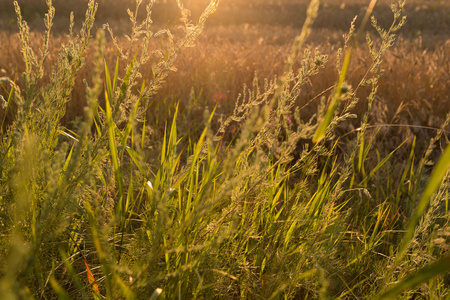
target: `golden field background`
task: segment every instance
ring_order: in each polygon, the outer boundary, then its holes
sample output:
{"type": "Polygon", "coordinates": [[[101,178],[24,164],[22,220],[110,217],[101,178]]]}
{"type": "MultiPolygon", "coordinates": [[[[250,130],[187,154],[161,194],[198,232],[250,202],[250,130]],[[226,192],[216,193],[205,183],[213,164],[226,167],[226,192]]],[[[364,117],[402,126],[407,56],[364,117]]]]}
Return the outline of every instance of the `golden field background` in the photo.
{"type": "MultiPolygon", "coordinates": [[[[293,40],[298,33],[305,18],[308,1],[282,0],[258,0],[248,1],[222,0],[216,13],[207,21],[207,25],[194,48],[184,49],[178,57],[176,64],[178,71],[171,73],[162,89],[152,100],[150,115],[164,113],[161,109],[171,103],[179,102],[189,118],[201,117],[204,106],[218,106],[218,114],[230,114],[236,100],[246,84],[250,86],[256,73],[260,80],[281,74],[293,40]]],[[[385,71],[380,81],[375,108],[372,114],[372,124],[407,124],[416,126],[439,127],[450,107],[450,2],[443,0],[409,0],[406,5],[407,23],[402,29],[394,47],[386,54],[382,67],[385,71]]],[[[337,49],[343,45],[343,36],[347,31],[354,16],[361,18],[369,1],[345,1],[330,0],[322,2],[320,10],[307,44],[312,49],[317,48],[329,57],[325,70],[316,75],[303,90],[298,100],[299,108],[309,103],[303,111],[312,114],[317,111],[317,96],[331,87],[336,82],[337,72],[335,65],[337,49]]],[[[20,83],[24,65],[22,61],[12,0],[1,0],[0,5],[0,76],[8,76],[20,83]]],[[[117,1],[99,0],[96,28],[102,28],[103,23],[109,23],[125,49],[135,51],[132,45],[127,45],[124,35],[130,32],[131,28],[126,9],[134,10],[134,0],[117,1]]],[[[68,31],[70,10],[75,14],[75,27],[80,26],[88,1],[68,1],[54,0],[56,15],[51,44],[52,52],[47,62],[47,66],[52,66],[58,54],[58,49],[68,31]]],[[[42,41],[41,34],[44,27],[42,18],[46,11],[45,0],[19,0],[24,18],[30,24],[32,42],[37,48],[42,41]]],[[[91,78],[90,61],[93,57],[92,49],[77,81],[64,121],[68,124],[83,114],[85,88],[82,80],[91,78]]],[[[177,36],[179,20],[179,11],[174,1],[158,1],[152,14],[154,21],[154,31],[168,27],[177,36]]],[[[362,43],[356,52],[351,64],[347,82],[354,84],[363,76],[371,62],[366,46],[362,43]]],[[[377,3],[374,13],[381,26],[388,27],[393,17],[389,7],[390,1],[382,0],[377,3]]],[[[193,21],[207,4],[206,0],[188,0],[183,2],[186,8],[191,9],[193,21]]],[[[417,127],[402,127],[399,139],[409,134],[434,135],[433,130],[417,127]]],[[[117,53],[107,34],[106,51],[108,60],[112,66],[117,53]]],[[[360,100],[359,109],[363,111],[368,90],[359,89],[360,100]]],[[[166,47],[161,39],[154,38],[154,48],[166,47]]],[[[145,68],[141,70],[144,80],[151,78],[151,71],[145,68]]],[[[384,128],[386,135],[398,131],[398,127],[384,128]]],[[[351,126],[343,131],[352,130],[351,126]]],[[[122,59],[121,65],[126,66],[122,59]]]]}

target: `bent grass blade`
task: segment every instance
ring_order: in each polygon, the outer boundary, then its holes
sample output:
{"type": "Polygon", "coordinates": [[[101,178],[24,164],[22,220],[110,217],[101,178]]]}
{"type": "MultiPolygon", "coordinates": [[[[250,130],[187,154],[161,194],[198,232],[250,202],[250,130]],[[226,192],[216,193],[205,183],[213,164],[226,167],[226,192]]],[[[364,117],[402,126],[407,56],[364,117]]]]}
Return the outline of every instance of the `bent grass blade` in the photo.
{"type": "Polygon", "coordinates": [[[313,138],[313,142],[316,143],[320,142],[325,136],[327,129],[330,124],[336,110],[341,99],[341,96],[343,92],[342,88],[349,68],[350,62],[352,55],[352,51],[356,48],[357,42],[362,34],[369,18],[373,10],[377,0],[371,0],[371,1],[367,9],[363,20],[356,36],[353,46],[348,49],[346,53],[342,69],[334,94],[327,110],[325,114],[324,118],[318,127],[315,133],[313,138]]]}

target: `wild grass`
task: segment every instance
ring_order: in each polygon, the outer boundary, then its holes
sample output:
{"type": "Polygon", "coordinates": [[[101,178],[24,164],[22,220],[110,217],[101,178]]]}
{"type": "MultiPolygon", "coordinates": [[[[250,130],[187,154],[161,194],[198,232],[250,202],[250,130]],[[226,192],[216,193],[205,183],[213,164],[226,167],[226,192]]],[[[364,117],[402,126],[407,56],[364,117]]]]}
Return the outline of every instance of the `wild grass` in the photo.
{"type": "MultiPolygon", "coordinates": [[[[218,14],[213,15],[202,34],[196,41],[197,47],[186,49],[178,54],[177,72],[170,73],[160,93],[153,97],[153,104],[157,106],[161,103],[181,104],[180,109],[184,115],[191,114],[195,117],[201,116],[203,105],[213,107],[218,104],[217,114],[229,115],[234,107],[234,101],[245,85],[251,86],[255,73],[261,78],[272,78],[283,71],[285,61],[289,55],[291,42],[298,34],[304,18],[303,8],[306,3],[297,3],[294,7],[290,1],[285,2],[291,14],[276,3],[261,5],[256,3],[251,7],[241,1],[233,4],[222,3],[218,14]],[[265,7],[270,12],[272,23],[263,22],[263,17],[251,19],[248,14],[263,15],[265,7]],[[233,20],[232,16],[245,12],[247,16],[243,22],[223,23],[220,19],[233,20]],[[196,98],[186,111],[183,103],[189,103],[191,98],[196,98]],[[276,21],[285,20],[285,24],[276,21]]],[[[448,90],[449,57],[450,45],[448,38],[449,25],[447,21],[448,4],[437,1],[423,4],[412,1],[406,4],[405,11],[411,20],[399,31],[396,46],[385,53],[381,68],[385,70],[378,86],[374,123],[385,124],[424,126],[438,128],[443,121],[450,102],[448,90]],[[430,24],[426,23],[431,19],[437,22],[430,24]]],[[[313,25],[313,32],[305,43],[311,49],[317,48],[330,58],[320,73],[311,77],[296,101],[296,105],[301,107],[332,86],[337,75],[337,70],[334,65],[338,48],[342,46],[344,31],[355,15],[360,14],[364,3],[360,1],[345,4],[343,9],[335,3],[327,1],[320,7],[318,16],[313,25]]],[[[23,88],[22,73],[25,67],[20,54],[20,43],[15,33],[16,24],[12,5],[5,5],[3,20],[14,20],[2,26],[0,50],[0,75],[16,79],[16,83],[23,88]]],[[[57,0],[54,4],[58,13],[55,17],[54,35],[50,43],[50,52],[46,61],[47,68],[53,65],[58,56],[58,45],[63,43],[68,26],[70,9],[75,10],[76,29],[80,26],[84,8],[80,2],[67,8],[67,2],[57,0]]],[[[86,63],[80,70],[80,75],[75,80],[75,84],[63,123],[70,127],[70,122],[82,116],[86,100],[83,78],[90,81],[95,48],[89,47],[85,56],[86,63]]],[[[127,43],[122,35],[130,33],[131,27],[125,8],[132,8],[132,1],[121,1],[105,8],[111,16],[104,13],[94,27],[94,31],[108,22],[122,43],[127,43]]],[[[41,14],[29,14],[26,20],[31,23],[31,42],[34,49],[42,46],[41,32],[35,30],[43,27],[42,17],[45,10],[45,2],[21,1],[32,12],[37,5],[41,14]]],[[[358,47],[355,51],[352,70],[347,77],[348,83],[354,86],[365,73],[370,62],[370,56],[366,47],[358,47]]],[[[160,18],[175,5],[156,3],[157,12],[152,15],[158,19],[154,23],[157,29],[166,24],[175,34],[178,17],[172,12],[173,18],[164,19],[160,18]]],[[[383,19],[382,26],[389,26],[390,10],[386,1],[382,1],[375,6],[374,14],[383,19]]],[[[109,64],[115,64],[116,50],[110,39],[105,39],[105,55],[109,64]]],[[[406,137],[408,130],[397,131],[394,127],[385,127],[383,133],[389,129],[390,134],[401,139],[406,137]]],[[[426,141],[432,137],[435,131],[414,127],[414,134],[427,135],[426,141]]],[[[302,110],[310,116],[316,111],[317,101],[313,101],[302,110]]],[[[361,87],[357,92],[360,99],[365,99],[371,90],[361,87]]],[[[363,100],[357,104],[358,115],[362,115],[366,108],[367,102],[363,100]]],[[[157,38],[151,42],[153,47],[161,47],[163,42],[157,38]]],[[[143,65],[143,73],[150,73],[150,65],[143,65]]],[[[346,130],[358,127],[359,120],[346,130]]],[[[198,10],[201,2],[191,3],[198,10]]],[[[129,58],[120,62],[124,64],[129,63],[129,58]]],[[[0,109],[0,116],[4,116],[5,111],[0,109]]],[[[1,94],[6,97],[6,92],[2,89],[1,94]]],[[[100,8],[106,3],[99,1],[100,8]]]]}
{"type": "MultiPolygon", "coordinates": [[[[396,35],[404,24],[404,1],[393,3],[391,23],[386,29],[371,18],[372,34],[352,23],[341,47],[309,47],[308,38],[320,13],[318,0],[310,1],[303,27],[287,51],[280,53],[284,64],[270,56],[269,45],[252,46],[229,61],[230,51],[222,58],[228,43],[216,55],[201,36],[208,20],[220,6],[217,0],[206,2],[201,13],[190,13],[180,0],[174,2],[181,16],[179,30],[154,28],[152,11],[157,2],[136,0],[134,10],[130,11],[131,30],[126,38],[114,35],[113,25],[93,31],[98,7],[95,0],[89,0],[82,24],[77,26],[73,16],[66,36],[51,35],[55,11],[51,0],[47,0],[43,34],[31,32],[19,6],[15,1],[20,46],[9,55],[21,54],[23,62],[17,69],[21,76],[1,76],[3,110],[0,146],[1,273],[0,292],[3,298],[122,299],[224,298],[228,299],[367,298],[446,298],[449,293],[449,183],[450,147],[447,142],[450,112],[443,112],[432,120],[440,125],[419,123],[395,128],[405,104],[399,104],[394,113],[380,88],[385,76],[383,61],[398,58],[395,49],[396,35]],[[234,75],[219,73],[219,67],[243,63],[245,54],[255,53],[253,69],[234,75]],[[276,62],[270,71],[253,74],[262,58],[276,62]],[[79,107],[78,119],[70,124],[64,119],[73,107],[79,107]],[[235,84],[241,91],[235,95],[226,90],[235,84]],[[333,67],[335,76],[320,75],[333,67]],[[203,63],[206,67],[197,71],[189,70],[203,63]],[[395,129],[401,133],[389,138],[395,129]]],[[[439,87],[440,83],[426,76],[446,76],[426,70],[419,78],[439,87]]],[[[401,59],[418,58],[415,54],[404,54],[409,42],[400,42],[401,59]]],[[[418,47],[419,65],[430,62],[418,47]]],[[[445,61],[446,57],[437,47],[431,54],[445,61]]],[[[412,93],[427,95],[430,90],[420,91],[414,86],[412,93]]]]}

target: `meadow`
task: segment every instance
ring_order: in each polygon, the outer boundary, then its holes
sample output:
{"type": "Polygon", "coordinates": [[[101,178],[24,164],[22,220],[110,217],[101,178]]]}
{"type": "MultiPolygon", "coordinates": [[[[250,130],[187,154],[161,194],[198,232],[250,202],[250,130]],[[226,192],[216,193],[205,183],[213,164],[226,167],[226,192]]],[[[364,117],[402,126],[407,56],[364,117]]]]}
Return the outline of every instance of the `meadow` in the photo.
{"type": "Polygon", "coordinates": [[[10,0],[0,2],[0,120],[0,295],[5,299],[316,299],[445,299],[450,292],[450,217],[449,204],[450,176],[450,4],[442,0],[377,1],[211,0],[106,1],[10,0]]]}

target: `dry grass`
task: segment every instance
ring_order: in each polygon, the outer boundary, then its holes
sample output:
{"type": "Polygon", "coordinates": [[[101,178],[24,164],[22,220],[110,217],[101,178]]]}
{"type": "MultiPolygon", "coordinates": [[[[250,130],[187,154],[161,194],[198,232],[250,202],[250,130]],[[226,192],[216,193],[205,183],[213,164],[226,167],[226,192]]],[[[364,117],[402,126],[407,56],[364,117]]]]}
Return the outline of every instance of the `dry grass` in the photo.
{"type": "MultiPolygon", "coordinates": [[[[245,85],[250,85],[255,73],[261,78],[269,78],[281,74],[283,64],[289,53],[292,40],[297,35],[304,20],[307,1],[230,1],[222,1],[217,13],[208,21],[208,25],[195,47],[181,52],[177,65],[179,71],[171,74],[162,90],[153,100],[154,104],[172,102],[188,103],[193,91],[199,98],[192,109],[202,111],[205,105],[218,105],[219,113],[229,114],[239,93],[245,85]]],[[[450,6],[446,1],[434,0],[424,4],[419,0],[407,2],[406,12],[411,21],[402,30],[401,37],[395,48],[386,55],[382,67],[385,71],[378,90],[379,106],[383,113],[374,117],[376,123],[399,123],[435,127],[441,124],[450,105],[449,90],[450,76],[450,49],[449,20],[450,6]]],[[[319,49],[330,57],[325,71],[314,77],[298,99],[298,105],[302,106],[334,83],[337,75],[334,65],[337,48],[342,45],[344,35],[352,18],[364,10],[365,1],[331,1],[323,3],[308,43],[309,47],[319,49]]],[[[23,68],[15,25],[7,22],[13,17],[11,2],[5,1],[0,4],[0,10],[8,17],[2,17],[0,37],[0,69],[1,75],[16,78],[20,85],[23,68]]],[[[125,7],[133,7],[131,1],[99,1],[98,27],[108,21],[117,34],[125,34],[129,28],[125,13],[125,7]]],[[[67,31],[69,10],[74,10],[76,18],[82,16],[85,9],[84,0],[76,4],[55,0],[56,15],[53,44],[54,49],[48,60],[48,65],[52,65],[57,57],[57,47],[64,37],[57,37],[67,31]]],[[[81,79],[91,79],[90,63],[93,58],[93,48],[72,93],[65,120],[70,121],[81,115],[85,102],[84,87],[81,79]]],[[[45,11],[45,1],[21,0],[24,17],[29,21],[31,29],[38,29],[43,27],[41,16],[45,11]]],[[[364,46],[355,53],[348,79],[350,84],[366,70],[370,57],[364,46]]],[[[177,16],[173,13],[171,5],[160,3],[154,10],[155,26],[161,26],[176,22],[177,16]]],[[[386,1],[380,1],[374,13],[382,24],[390,21],[391,15],[386,1]]],[[[186,5],[191,8],[194,18],[205,1],[187,1],[186,5]]],[[[109,39],[105,50],[112,63],[116,53],[109,39]]],[[[41,42],[40,31],[33,31],[32,41],[37,47],[41,42]]],[[[143,69],[142,73],[147,80],[151,75],[150,70],[143,69]]],[[[359,97],[364,100],[368,92],[361,89],[359,97]]],[[[314,101],[310,104],[312,113],[317,110],[314,101]]],[[[363,111],[365,101],[360,101],[359,111],[363,111]]]]}

